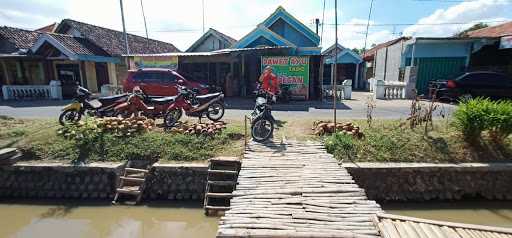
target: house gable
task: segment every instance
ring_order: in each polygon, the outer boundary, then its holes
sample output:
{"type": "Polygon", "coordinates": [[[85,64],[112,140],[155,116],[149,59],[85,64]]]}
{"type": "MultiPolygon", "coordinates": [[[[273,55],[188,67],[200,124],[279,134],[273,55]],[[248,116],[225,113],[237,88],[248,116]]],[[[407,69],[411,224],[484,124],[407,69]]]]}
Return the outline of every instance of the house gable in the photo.
{"type": "MultiPolygon", "coordinates": [[[[287,47],[302,48],[306,49],[305,54],[311,54],[316,55],[320,53],[317,47],[320,40],[318,35],[317,35],[307,27],[287,12],[282,7],[278,7],[275,12],[260,24],[259,24],[257,28],[248,34],[235,44],[232,48],[248,48],[258,46],[282,46],[287,47]]],[[[296,52],[304,52],[299,50],[296,52]]]]}
{"type": "Polygon", "coordinates": [[[259,46],[282,46],[295,47],[295,45],[267,28],[261,25],[247,35],[232,47],[235,48],[249,48],[259,46]]]}
{"type": "MultiPolygon", "coordinates": [[[[337,63],[342,64],[350,63],[357,64],[361,63],[363,61],[361,57],[357,54],[351,50],[346,48],[344,49],[338,53],[337,59],[337,63]]],[[[333,64],[334,62],[334,58],[331,56],[325,60],[325,63],[329,64],[333,64]]]]}
{"type": "Polygon", "coordinates": [[[208,52],[228,48],[236,42],[236,40],[211,28],[187,49],[187,52],[208,52]]]}
{"type": "Polygon", "coordinates": [[[73,60],[83,60],[99,62],[107,62],[118,63],[118,59],[110,57],[110,55],[97,46],[90,42],[86,39],[67,35],[55,34],[42,34],[40,37],[30,50],[37,55],[48,57],[56,57],[60,58],[64,57],[73,60]]]}
{"type": "Polygon", "coordinates": [[[266,27],[272,29],[272,28],[278,30],[276,33],[280,34],[283,37],[294,43],[296,40],[298,44],[295,44],[299,47],[309,47],[318,46],[320,41],[320,37],[309,28],[301,22],[286,11],[283,7],[279,6],[274,13],[267,18],[262,24],[266,27]]]}

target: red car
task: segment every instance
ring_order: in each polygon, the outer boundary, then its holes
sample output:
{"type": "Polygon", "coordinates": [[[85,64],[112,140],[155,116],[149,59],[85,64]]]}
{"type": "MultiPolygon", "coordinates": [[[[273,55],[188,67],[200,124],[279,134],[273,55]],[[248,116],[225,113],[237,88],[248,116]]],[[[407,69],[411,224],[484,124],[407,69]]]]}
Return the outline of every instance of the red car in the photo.
{"type": "Polygon", "coordinates": [[[173,70],[157,68],[145,68],[147,69],[131,70],[129,72],[127,78],[123,83],[123,90],[126,92],[131,92],[135,86],[139,86],[143,90],[145,94],[152,96],[174,96],[178,94],[176,86],[179,80],[183,80],[186,87],[190,89],[196,89],[200,95],[207,94],[208,92],[208,86],[199,83],[194,81],[188,80],[173,70]]]}

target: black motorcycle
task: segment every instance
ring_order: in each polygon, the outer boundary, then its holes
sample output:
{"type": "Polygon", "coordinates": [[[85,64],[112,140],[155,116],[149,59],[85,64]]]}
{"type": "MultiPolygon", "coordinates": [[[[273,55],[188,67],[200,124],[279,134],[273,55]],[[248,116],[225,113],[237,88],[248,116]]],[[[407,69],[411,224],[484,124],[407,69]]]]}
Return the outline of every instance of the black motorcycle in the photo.
{"type": "Polygon", "coordinates": [[[92,93],[85,88],[77,85],[75,100],[70,104],[69,104],[62,109],[62,112],[59,117],[59,123],[64,126],[65,124],[78,122],[86,114],[90,116],[101,117],[106,117],[115,116],[115,112],[114,110],[115,106],[127,100],[129,94],[123,94],[111,96],[104,97],[100,97],[96,99],[91,99],[92,93]]]}
{"type": "Polygon", "coordinates": [[[267,140],[272,137],[276,121],[271,113],[271,104],[276,101],[276,96],[262,90],[258,88],[255,107],[251,115],[251,135],[254,141],[259,142],[263,142],[267,140]]]}

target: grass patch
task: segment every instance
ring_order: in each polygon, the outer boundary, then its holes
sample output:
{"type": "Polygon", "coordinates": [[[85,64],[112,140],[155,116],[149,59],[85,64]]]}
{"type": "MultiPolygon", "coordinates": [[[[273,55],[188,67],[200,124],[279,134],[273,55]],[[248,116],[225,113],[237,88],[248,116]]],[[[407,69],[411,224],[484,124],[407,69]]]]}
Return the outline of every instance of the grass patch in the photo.
{"type": "Polygon", "coordinates": [[[375,120],[372,128],[368,128],[366,123],[362,120],[357,120],[352,122],[360,126],[365,135],[363,139],[342,138],[338,135],[330,136],[325,137],[327,149],[336,156],[339,160],[347,160],[370,162],[432,162],[449,163],[472,162],[509,161],[512,159],[512,138],[507,138],[503,144],[497,144],[492,142],[492,140],[483,140],[477,144],[469,143],[464,141],[464,137],[448,120],[434,120],[434,129],[425,135],[422,128],[412,129],[401,126],[400,120],[375,120]]]}
{"type": "Polygon", "coordinates": [[[0,118],[0,144],[1,148],[10,147],[17,147],[21,149],[29,160],[83,162],[106,161],[124,161],[130,159],[159,159],[163,161],[202,161],[217,156],[240,156],[243,152],[243,131],[240,125],[230,125],[221,133],[212,137],[176,134],[167,133],[161,130],[150,131],[129,136],[118,136],[108,133],[102,133],[97,136],[80,139],[68,139],[56,132],[60,127],[56,122],[44,120],[23,120],[7,118],[0,118]]]}

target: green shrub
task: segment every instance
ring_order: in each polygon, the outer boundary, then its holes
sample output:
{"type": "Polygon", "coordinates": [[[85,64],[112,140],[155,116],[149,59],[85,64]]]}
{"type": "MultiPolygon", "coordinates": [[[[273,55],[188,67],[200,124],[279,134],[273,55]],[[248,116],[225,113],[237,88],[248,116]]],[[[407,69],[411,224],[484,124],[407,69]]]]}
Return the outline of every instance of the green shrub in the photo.
{"type": "Polygon", "coordinates": [[[332,135],[326,139],[325,144],[327,151],[335,156],[336,158],[341,159],[347,158],[350,159],[354,159],[356,154],[356,147],[355,145],[353,136],[348,134],[342,133],[337,133],[332,135]]]}
{"type": "Polygon", "coordinates": [[[489,99],[478,98],[461,102],[458,109],[454,113],[454,125],[463,135],[467,141],[474,142],[481,138],[482,132],[486,131],[497,141],[502,141],[512,133],[512,101],[492,101],[489,99]]]}
{"type": "Polygon", "coordinates": [[[504,141],[508,136],[512,134],[512,101],[508,100],[502,100],[494,103],[494,107],[491,114],[489,120],[488,127],[489,133],[493,140],[500,143],[504,141]]]}

